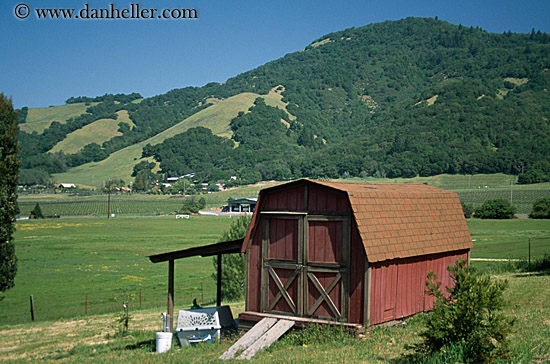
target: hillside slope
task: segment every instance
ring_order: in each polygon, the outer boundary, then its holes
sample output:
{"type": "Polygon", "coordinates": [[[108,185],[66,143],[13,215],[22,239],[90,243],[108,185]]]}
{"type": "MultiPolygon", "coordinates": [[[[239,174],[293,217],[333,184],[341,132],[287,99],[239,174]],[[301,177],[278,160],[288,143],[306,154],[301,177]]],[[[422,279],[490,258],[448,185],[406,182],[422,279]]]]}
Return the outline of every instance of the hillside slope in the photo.
{"type": "MultiPolygon", "coordinates": [[[[163,158],[162,171],[197,172],[203,181],[236,175],[243,181],[278,178],[370,176],[383,177],[412,177],[418,175],[493,173],[521,174],[530,173],[550,179],[550,92],[550,35],[533,30],[530,34],[493,34],[478,28],[469,28],[430,18],[409,18],[343,30],[320,37],[301,51],[290,54],[232,78],[224,83],[178,89],[134,103],[129,95],[117,95],[86,110],[89,115],[62,126],[54,124],[35,140],[22,132],[23,168],[40,168],[52,173],[78,173],[103,162],[104,174],[115,173],[117,164],[137,163],[142,145],[155,143],[155,147],[147,150],[149,158],[163,158]],[[232,138],[238,145],[230,159],[204,174],[189,169],[197,164],[192,155],[185,158],[169,158],[176,150],[170,137],[184,133],[194,126],[205,126],[213,130],[214,134],[232,138]],[[106,141],[99,147],[84,148],[74,155],[44,154],[71,132],[101,118],[108,118],[124,108],[136,127],[120,129],[120,135],[106,141]],[[265,95],[275,89],[282,97],[279,102],[288,113],[278,111],[270,102],[242,104],[226,115],[217,115],[212,107],[243,94],[265,95]],[[133,147],[132,158],[119,159],[123,149],[133,147]],[[186,119],[185,127],[174,127],[186,119]],[[200,114],[210,110],[215,115],[200,114]],[[219,126],[216,121],[219,116],[223,122],[219,126]]],[[[76,98],[90,102],[101,99],[76,98]]]]}
{"type": "Polygon", "coordinates": [[[101,144],[113,138],[122,134],[119,130],[118,124],[121,122],[128,124],[132,129],[136,125],[130,120],[127,110],[121,110],[117,112],[117,119],[100,119],[68,134],[66,138],[61,141],[48,151],[50,153],[63,152],[67,154],[73,154],[79,152],[82,148],[91,143],[101,144]]]}
{"type": "Polygon", "coordinates": [[[107,158],[101,161],[88,163],[72,168],[66,172],[53,175],[57,181],[69,181],[85,186],[96,186],[112,177],[130,181],[134,165],[144,160],[154,163],[154,158],[142,158],[143,149],[147,144],[154,145],[161,143],[168,138],[172,137],[194,127],[201,126],[211,129],[214,134],[230,138],[231,132],[229,126],[231,119],[237,116],[239,112],[245,112],[250,108],[257,97],[264,97],[267,103],[280,108],[285,106],[281,100],[282,96],[271,90],[267,95],[260,95],[253,93],[242,93],[223,100],[218,100],[211,106],[196,113],[170,128],[144,141],[131,145],[113,153],[107,158]]]}
{"type": "Polygon", "coordinates": [[[86,109],[90,106],[98,105],[92,102],[89,106],[84,103],[77,103],[43,108],[30,108],[26,119],[26,123],[20,124],[20,129],[26,132],[30,133],[34,132],[41,133],[50,126],[53,121],[56,121],[62,123],[66,123],[68,119],[76,117],[86,113],[86,109]]]}

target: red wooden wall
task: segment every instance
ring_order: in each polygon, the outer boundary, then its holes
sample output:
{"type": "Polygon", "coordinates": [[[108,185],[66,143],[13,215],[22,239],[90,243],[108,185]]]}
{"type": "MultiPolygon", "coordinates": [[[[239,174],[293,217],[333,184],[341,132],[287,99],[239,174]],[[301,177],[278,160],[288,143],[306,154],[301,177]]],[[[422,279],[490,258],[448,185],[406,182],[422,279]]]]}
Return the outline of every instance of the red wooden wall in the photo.
{"type": "Polygon", "coordinates": [[[425,293],[425,283],[428,272],[433,271],[437,276],[442,288],[451,286],[451,281],[447,267],[455,263],[458,258],[467,259],[467,251],[456,252],[394,260],[373,264],[371,276],[371,295],[370,324],[376,324],[409,316],[418,312],[429,310],[433,307],[434,298],[425,293]]]}

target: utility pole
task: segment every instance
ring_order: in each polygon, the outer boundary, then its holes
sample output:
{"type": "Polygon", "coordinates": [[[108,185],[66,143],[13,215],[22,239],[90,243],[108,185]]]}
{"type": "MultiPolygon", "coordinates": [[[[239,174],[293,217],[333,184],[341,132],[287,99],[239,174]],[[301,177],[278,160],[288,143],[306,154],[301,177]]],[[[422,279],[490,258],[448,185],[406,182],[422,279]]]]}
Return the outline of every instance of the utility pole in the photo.
{"type": "Polygon", "coordinates": [[[510,196],[510,204],[512,204],[513,192],[513,178],[511,181],[510,196]]]}

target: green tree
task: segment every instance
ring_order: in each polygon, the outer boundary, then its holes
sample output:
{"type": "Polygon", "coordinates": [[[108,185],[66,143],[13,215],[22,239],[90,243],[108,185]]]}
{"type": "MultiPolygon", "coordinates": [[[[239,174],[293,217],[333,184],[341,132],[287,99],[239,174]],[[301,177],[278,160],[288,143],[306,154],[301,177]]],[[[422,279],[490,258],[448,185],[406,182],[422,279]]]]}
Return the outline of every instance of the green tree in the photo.
{"type": "Polygon", "coordinates": [[[458,348],[462,351],[463,359],[467,362],[488,362],[500,357],[505,357],[509,351],[508,346],[507,335],[511,332],[514,320],[505,316],[501,311],[505,302],[503,295],[508,285],[508,281],[492,279],[488,274],[467,265],[465,260],[459,259],[454,266],[447,267],[453,282],[453,287],[447,288],[448,296],[442,292],[436,275],[431,271],[426,282],[427,292],[437,298],[433,310],[429,312],[426,318],[426,330],[421,333],[423,342],[416,347],[418,352],[426,354],[434,354],[441,351],[458,348]]]}
{"type": "MultiPolygon", "coordinates": [[[[221,289],[222,299],[233,301],[241,299],[244,295],[244,291],[246,276],[246,258],[245,254],[226,254],[222,255],[222,285],[221,289]]],[[[251,221],[251,216],[243,215],[233,220],[228,230],[225,230],[219,240],[220,242],[241,239],[245,237],[251,221]]],[[[216,256],[213,260],[214,269],[213,278],[217,280],[217,260],[216,256]]]]}
{"type": "Polygon", "coordinates": [[[14,286],[14,280],[17,270],[17,260],[13,240],[13,233],[15,229],[15,218],[17,211],[17,198],[16,189],[18,181],[18,173],[20,162],[18,158],[18,128],[17,124],[18,118],[17,113],[14,111],[11,100],[4,96],[4,94],[0,94],[0,293],[14,286]]]}
{"type": "Polygon", "coordinates": [[[487,201],[481,206],[475,209],[475,217],[485,219],[511,219],[515,217],[516,207],[512,205],[509,201],[502,199],[493,199],[487,201]]]}
{"type": "Polygon", "coordinates": [[[464,216],[466,218],[470,218],[473,216],[474,212],[474,208],[473,204],[472,204],[461,202],[462,207],[464,216]]]}
{"type": "Polygon", "coordinates": [[[33,209],[30,213],[31,214],[31,218],[36,219],[40,218],[41,219],[45,218],[44,217],[43,212],[42,214],[41,208],[38,201],[33,209]]]}
{"type": "Polygon", "coordinates": [[[144,191],[148,190],[151,183],[151,179],[152,179],[151,173],[146,170],[140,170],[137,174],[137,175],[134,181],[133,188],[135,190],[140,191],[144,191]]]}
{"type": "Polygon", "coordinates": [[[541,198],[537,199],[533,205],[533,207],[532,211],[529,216],[531,218],[546,219],[550,218],[550,197],[543,197],[545,198],[541,198]]]}
{"type": "Polygon", "coordinates": [[[178,212],[181,214],[188,214],[197,213],[206,206],[206,201],[204,197],[198,198],[197,199],[195,195],[190,197],[186,197],[184,198],[182,206],[178,212]]]}

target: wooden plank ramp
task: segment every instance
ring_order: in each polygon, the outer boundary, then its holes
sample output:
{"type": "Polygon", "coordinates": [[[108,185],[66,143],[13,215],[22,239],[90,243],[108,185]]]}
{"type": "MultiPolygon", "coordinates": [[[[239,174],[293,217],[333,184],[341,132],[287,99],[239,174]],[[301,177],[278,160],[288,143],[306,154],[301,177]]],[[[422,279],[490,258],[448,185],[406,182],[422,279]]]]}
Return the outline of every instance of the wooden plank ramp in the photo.
{"type": "Polygon", "coordinates": [[[292,320],[269,318],[264,318],[254,326],[234,344],[223,354],[218,358],[224,360],[232,359],[241,350],[245,350],[236,359],[251,359],[256,353],[262,349],[270,346],[292,327],[294,326],[294,321],[292,320]]]}

